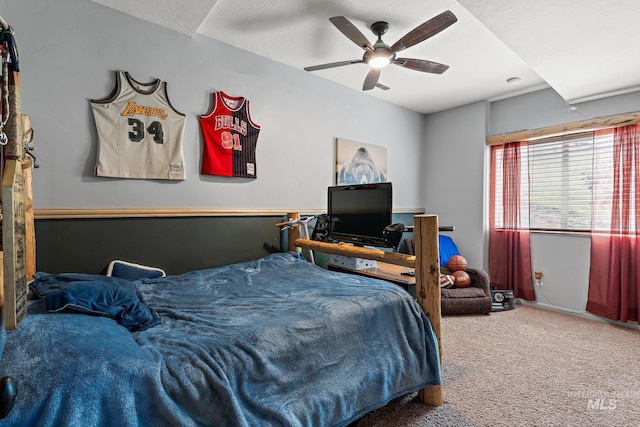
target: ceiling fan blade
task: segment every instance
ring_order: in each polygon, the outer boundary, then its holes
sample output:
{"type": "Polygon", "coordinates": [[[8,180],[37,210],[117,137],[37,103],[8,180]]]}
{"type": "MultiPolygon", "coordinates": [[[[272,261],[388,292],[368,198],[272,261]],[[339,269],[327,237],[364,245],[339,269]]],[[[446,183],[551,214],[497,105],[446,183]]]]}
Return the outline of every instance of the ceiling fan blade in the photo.
{"type": "Polygon", "coordinates": [[[357,60],[350,60],[324,64],[314,66],[304,67],[305,72],[306,71],[314,71],[343,66],[364,62],[360,59],[357,60]]]}
{"type": "Polygon", "coordinates": [[[380,69],[378,68],[371,68],[365,79],[363,86],[363,91],[365,91],[373,89],[376,85],[378,81],[380,74],[380,69]]]}
{"type": "Polygon", "coordinates": [[[367,39],[348,19],[343,16],[330,17],[330,21],[347,37],[357,45],[366,50],[373,50],[373,48],[367,39]]]}
{"type": "Polygon", "coordinates": [[[437,74],[441,74],[445,72],[450,66],[443,64],[435,62],[425,60],[406,58],[397,58],[393,63],[402,67],[418,71],[437,74]]]}
{"type": "Polygon", "coordinates": [[[421,42],[439,33],[457,21],[457,18],[451,11],[447,10],[420,25],[408,33],[394,44],[390,47],[393,52],[398,52],[421,42]]]}

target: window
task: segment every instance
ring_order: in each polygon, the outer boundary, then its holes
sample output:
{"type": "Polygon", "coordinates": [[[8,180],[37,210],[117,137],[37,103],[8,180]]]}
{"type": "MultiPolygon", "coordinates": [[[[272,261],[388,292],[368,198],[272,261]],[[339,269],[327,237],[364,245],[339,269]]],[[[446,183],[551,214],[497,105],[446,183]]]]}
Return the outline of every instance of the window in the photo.
{"type": "MultiPolygon", "coordinates": [[[[529,228],[533,230],[574,231],[590,231],[592,214],[593,167],[594,138],[592,132],[529,142],[527,151],[520,156],[522,176],[522,187],[521,212],[529,217],[529,228]],[[526,186],[527,175],[530,183],[526,186]]],[[[496,154],[495,204],[496,208],[496,228],[502,228],[502,209],[502,165],[501,154],[502,148],[498,147],[496,154]]],[[[597,160],[612,163],[611,157],[597,160]]],[[[604,222],[606,218],[597,218],[604,222]]],[[[608,180],[612,181],[612,173],[608,180]]]]}

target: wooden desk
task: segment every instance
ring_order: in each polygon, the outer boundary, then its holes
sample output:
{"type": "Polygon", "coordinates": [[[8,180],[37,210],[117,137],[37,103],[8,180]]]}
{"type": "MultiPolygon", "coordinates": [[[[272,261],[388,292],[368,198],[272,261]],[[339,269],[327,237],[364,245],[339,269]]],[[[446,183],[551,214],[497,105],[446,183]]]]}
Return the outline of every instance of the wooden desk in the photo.
{"type": "Polygon", "coordinates": [[[415,297],[415,286],[416,282],[414,276],[410,276],[402,275],[401,272],[408,270],[414,270],[407,267],[377,261],[375,268],[370,268],[357,270],[330,263],[327,264],[327,269],[333,271],[345,272],[345,273],[361,275],[389,281],[402,287],[415,297]]]}

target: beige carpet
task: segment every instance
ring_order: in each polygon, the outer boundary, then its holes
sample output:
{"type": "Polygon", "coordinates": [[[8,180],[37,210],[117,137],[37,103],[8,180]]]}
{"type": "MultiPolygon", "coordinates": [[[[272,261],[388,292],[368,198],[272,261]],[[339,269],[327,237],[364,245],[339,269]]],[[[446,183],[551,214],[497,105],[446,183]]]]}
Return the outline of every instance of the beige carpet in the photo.
{"type": "Polygon", "coordinates": [[[442,321],[443,355],[444,405],[435,408],[421,405],[414,394],[397,399],[386,406],[367,415],[354,424],[358,427],[381,426],[640,426],[640,331],[528,306],[518,305],[515,310],[493,313],[488,316],[460,316],[444,317],[442,321]]]}

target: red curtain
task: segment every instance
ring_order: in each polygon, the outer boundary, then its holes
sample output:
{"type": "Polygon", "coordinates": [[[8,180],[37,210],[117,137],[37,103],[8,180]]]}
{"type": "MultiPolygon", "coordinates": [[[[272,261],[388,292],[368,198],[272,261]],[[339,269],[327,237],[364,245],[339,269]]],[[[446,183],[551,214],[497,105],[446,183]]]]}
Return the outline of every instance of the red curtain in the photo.
{"type": "Polygon", "coordinates": [[[515,298],[535,301],[535,293],[533,285],[530,250],[530,238],[528,216],[528,168],[523,170],[527,163],[528,144],[524,142],[517,142],[499,146],[493,146],[491,152],[491,179],[490,212],[489,247],[489,268],[491,283],[499,289],[513,290],[515,298]],[[496,209],[502,212],[502,223],[497,225],[496,209]],[[502,192],[498,194],[500,187],[499,182],[502,182],[502,192]],[[526,203],[521,199],[526,196],[526,203]],[[526,205],[526,210],[521,209],[526,205]]]}
{"type": "Polygon", "coordinates": [[[599,131],[594,134],[594,161],[590,274],[587,311],[613,320],[638,322],[640,275],[638,268],[640,262],[640,251],[638,247],[638,239],[640,204],[640,124],[626,127],[599,131]],[[605,162],[604,155],[609,157],[605,162]]]}

